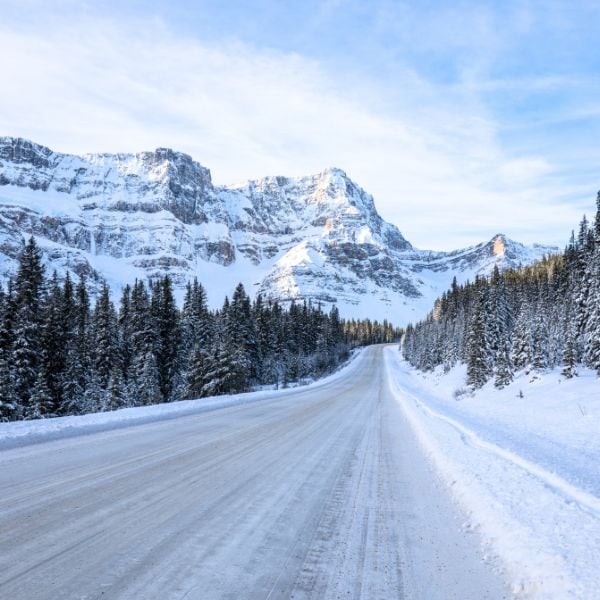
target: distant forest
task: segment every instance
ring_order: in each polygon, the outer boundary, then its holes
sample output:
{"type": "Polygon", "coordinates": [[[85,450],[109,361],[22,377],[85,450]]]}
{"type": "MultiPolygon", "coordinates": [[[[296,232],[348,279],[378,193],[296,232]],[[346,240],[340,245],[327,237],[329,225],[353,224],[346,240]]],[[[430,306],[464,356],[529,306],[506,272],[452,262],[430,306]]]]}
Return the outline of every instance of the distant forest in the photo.
{"type": "Polygon", "coordinates": [[[336,307],[326,314],[319,306],[292,303],[288,308],[259,296],[252,302],[240,283],[230,298],[225,298],[221,309],[213,311],[208,308],[206,291],[196,279],[188,284],[182,308],[177,307],[170,278],[166,276],[147,285],[141,280],[124,287],[118,307],[113,304],[108,286],[104,284],[92,307],[90,291],[83,277],[75,284],[68,274],[62,280],[54,273],[49,279],[46,275],[40,250],[32,237],[21,252],[17,274],[0,293],[0,421],[15,420],[79,414],[246,391],[260,385],[286,386],[289,382],[308,377],[319,377],[333,370],[348,357],[353,347],[398,340],[401,332],[386,322],[341,319],[336,307]]]}
{"type": "Polygon", "coordinates": [[[576,376],[578,365],[584,365],[600,373],[600,191],[597,198],[597,212],[593,225],[584,217],[575,236],[574,231],[563,254],[548,257],[529,267],[501,272],[496,268],[490,278],[478,277],[474,282],[459,286],[455,279],[450,290],[441,297],[426,320],[407,328],[403,348],[404,356],[414,366],[426,371],[442,365],[447,371],[459,362],[467,364],[467,385],[477,389],[492,379],[499,389],[512,381],[515,372],[522,369],[540,371],[561,366],[563,375],[568,378],[576,376]]]}

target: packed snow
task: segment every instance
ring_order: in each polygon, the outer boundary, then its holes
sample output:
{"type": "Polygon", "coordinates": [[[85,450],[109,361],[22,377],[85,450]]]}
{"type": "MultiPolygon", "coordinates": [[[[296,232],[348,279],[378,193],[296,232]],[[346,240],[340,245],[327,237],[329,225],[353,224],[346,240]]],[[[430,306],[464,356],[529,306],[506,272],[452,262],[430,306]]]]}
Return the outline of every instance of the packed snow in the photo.
{"type": "Polygon", "coordinates": [[[501,558],[516,596],[549,599],[573,598],[591,600],[600,597],[600,438],[600,395],[596,374],[585,370],[576,378],[565,380],[557,369],[543,374],[520,372],[509,387],[497,391],[490,382],[474,394],[465,389],[465,369],[462,365],[445,374],[439,369],[432,373],[420,373],[402,360],[397,348],[387,348],[385,357],[392,376],[391,385],[422,445],[456,499],[469,515],[465,528],[478,530],[485,541],[488,554],[501,558]]]}

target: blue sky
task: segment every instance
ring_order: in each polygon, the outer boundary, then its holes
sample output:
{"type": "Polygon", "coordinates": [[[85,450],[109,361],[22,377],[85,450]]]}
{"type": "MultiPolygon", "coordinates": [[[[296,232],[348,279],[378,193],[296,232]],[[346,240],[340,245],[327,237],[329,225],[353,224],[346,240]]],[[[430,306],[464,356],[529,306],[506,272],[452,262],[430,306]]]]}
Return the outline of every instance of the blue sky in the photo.
{"type": "Polygon", "coordinates": [[[0,134],[24,136],[64,152],[134,151],[167,145],[187,152],[210,168],[217,184],[270,174],[299,175],[338,165],[375,197],[379,211],[419,247],[448,249],[479,241],[501,231],[520,241],[563,244],[583,212],[592,213],[600,183],[600,35],[600,5],[596,2],[426,2],[329,0],[294,2],[254,1],[138,2],[0,0],[0,51],[3,58],[3,92],[0,96],[0,134]]]}

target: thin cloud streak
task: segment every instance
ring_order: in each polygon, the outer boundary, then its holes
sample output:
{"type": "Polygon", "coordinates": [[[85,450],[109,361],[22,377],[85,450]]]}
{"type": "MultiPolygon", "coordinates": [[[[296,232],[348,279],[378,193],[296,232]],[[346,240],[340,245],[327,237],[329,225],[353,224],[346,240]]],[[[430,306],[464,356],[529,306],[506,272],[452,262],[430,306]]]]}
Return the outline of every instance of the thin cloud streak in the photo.
{"type": "Polygon", "coordinates": [[[405,92],[409,100],[395,112],[375,100],[386,95],[386,89],[369,80],[369,91],[347,93],[346,77],[298,54],[266,50],[239,43],[210,44],[178,36],[156,20],[123,25],[111,20],[77,20],[65,27],[55,24],[44,31],[0,28],[0,51],[7,59],[3,76],[11,88],[0,97],[0,133],[27,137],[58,150],[77,153],[96,151],[137,151],[166,145],[187,152],[212,170],[215,182],[224,183],[271,174],[302,175],[338,165],[372,194],[383,216],[397,224],[406,237],[419,247],[448,248],[475,243],[500,231],[527,241],[562,243],[580,216],[573,195],[581,192],[565,183],[553,164],[542,156],[509,156],[497,141],[498,127],[467,85],[444,98],[444,90],[412,72],[407,72],[405,92]],[[482,232],[475,240],[472,231],[482,232]]]}

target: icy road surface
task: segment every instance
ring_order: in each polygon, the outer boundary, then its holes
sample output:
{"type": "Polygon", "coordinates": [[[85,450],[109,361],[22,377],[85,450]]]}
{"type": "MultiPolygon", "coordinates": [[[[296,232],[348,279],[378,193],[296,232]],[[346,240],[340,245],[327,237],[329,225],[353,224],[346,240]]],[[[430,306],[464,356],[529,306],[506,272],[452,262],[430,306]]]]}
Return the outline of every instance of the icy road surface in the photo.
{"type": "Polygon", "coordinates": [[[481,600],[510,597],[493,566],[483,561],[479,535],[463,531],[464,519],[429,466],[390,389],[381,346],[364,351],[340,377],[315,389],[295,389],[276,398],[168,420],[17,448],[0,452],[0,598],[13,600],[60,599],[228,599],[328,598],[481,600]]]}

